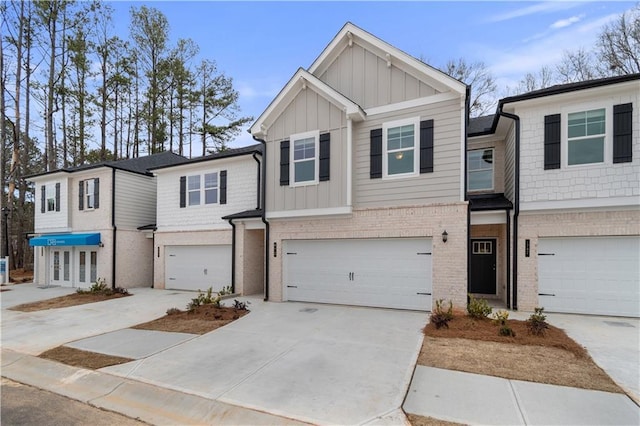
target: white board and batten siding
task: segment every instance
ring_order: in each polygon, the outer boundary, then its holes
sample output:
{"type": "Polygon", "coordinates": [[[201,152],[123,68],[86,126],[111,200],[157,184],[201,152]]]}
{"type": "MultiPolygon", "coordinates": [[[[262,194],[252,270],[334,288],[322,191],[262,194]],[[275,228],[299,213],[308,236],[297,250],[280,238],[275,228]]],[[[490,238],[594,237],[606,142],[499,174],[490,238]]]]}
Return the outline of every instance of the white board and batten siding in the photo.
{"type": "Polygon", "coordinates": [[[222,217],[257,207],[257,164],[250,154],[241,156],[196,163],[183,166],[157,170],[157,227],[160,232],[199,230],[231,229],[230,225],[222,217]],[[180,177],[222,171],[227,170],[227,203],[180,207],[180,177]]]}
{"type": "Polygon", "coordinates": [[[538,304],[550,312],[557,312],[636,317],[640,317],[640,236],[628,237],[581,237],[539,238],[538,243],[538,304]]]}
{"type": "Polygon", "coordinates": [[[283,282],[285,299],[292,301],[300,301],[430,311],[432,302],[432,240],[428,238],[397,238],[393,239],[298,240],[284,240],[284,277],[283,282]]]}
{"type": "Polygon", "coordinates": [[[131,229],[136,229],[141,226],[152,224],[156,223],[156,179],[152,177],[116,170],[116,186],[115,223],[118,228],[131,229]]]}
{"type": "Polygon", "coordinates": [[[268,163],[266,204],[268,212],[278,211],[342,207],[346,205],[346,175],[347,165],[346,120],[344,112],[308,87],[307,89],[301,90],[269,128],[266,159],[268,163]],[[291,135],[316,130],[321,134],[330,132],[330,179],[315,185],[291,186],[294,177],[290,175],[290,186],[280,186],[280,141],[290,140],[291,135]]]}
{"type": "Polygon", "coordinates": [[[61,175],[45,180],[35,179],[35,209],[34,228],[35,232],[64,232],[70,230],[69,189],[69,178],[65,175],[61,175]],[[47,211],[45,203],[45,213],[41,211],[41,185],[55,187],[56,183],[60,183],[60,211],[47,211]]]}
{"type": "Polygon", "coordinates": [[[210,287],[214,293],[219,292],[222,288],[231,284],[231,245],[206,245],[198,246],[187,245],[183,246],[165,246],[165,288],[178,290],[207,291],[210,287]]]}

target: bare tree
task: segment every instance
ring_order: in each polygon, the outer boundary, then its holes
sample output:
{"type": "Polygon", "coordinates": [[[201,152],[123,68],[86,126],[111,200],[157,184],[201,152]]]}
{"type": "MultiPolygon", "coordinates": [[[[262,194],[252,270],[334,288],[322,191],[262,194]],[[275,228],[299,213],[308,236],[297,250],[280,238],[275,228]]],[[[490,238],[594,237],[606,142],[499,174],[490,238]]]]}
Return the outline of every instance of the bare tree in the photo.
{"type": "Polygon", "coordinates": [[[603,63],[609,66],[609,74],[618,75],[640,73],[640,4],[636,4],[635,8],[621,15],[614,23],[604,26],[597,43],[598,55],[603,63]]]}
{"type": "Polygon", "coordinates": [[[456,60],[449,60],[442,70],[444,72],[450,76],[466,84],[471,86],[470,113],[471,116],[480,116],[486,114],[495,108],[496,102],[496,98],[495,94],[497,88],[494,77],[483,61],[469,63],[463,57],[456,60]]]}
{"type": "Polygon", "coordinates": [[[567,83],[583,81],[605,76],[596,64],[596,59],[592,53],[583,48],[581,48],[573,52],[569,51],[565,51],[560,62],[556,67],[557,78],[559,83],[567,83]]]}

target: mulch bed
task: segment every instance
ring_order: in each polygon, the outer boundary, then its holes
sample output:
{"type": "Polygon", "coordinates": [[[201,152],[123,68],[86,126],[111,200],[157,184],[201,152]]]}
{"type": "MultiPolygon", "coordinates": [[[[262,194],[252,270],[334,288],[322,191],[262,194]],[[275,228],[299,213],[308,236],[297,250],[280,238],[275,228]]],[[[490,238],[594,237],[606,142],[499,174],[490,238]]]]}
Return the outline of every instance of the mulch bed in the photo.
{"type": "Polygon", "coordinates": [[[99,369],[109,366],[121,364],[133,361],[133,359],[80,350],[78,349],[64,346],[60,346],[39,354],[39,357],[63,363],[71,366],[89,369],[99,369]]]}
{"type": "Polygon", "coordinates": [[[237,309],[230,307],[217,307],[211,304],[207,304],[198,307],[192,311],[181,311],[176,309],[172,313],[158,319],[131,327],[136,329],[140,329],[198,334],[204,334],[214,330],[246,315],[250,311],[237,309]]]}
{"type": "Polygon", "coordinates": [[[9,308],[11,310],[26,312],[31,312],[51,309],[69,307],[84,304],[97,302],[130,296],[130,294],[115,293],[108,295],[97,293],[74,293],[67,295],[45,300],[29,303],[19,305],[9,308]]]}

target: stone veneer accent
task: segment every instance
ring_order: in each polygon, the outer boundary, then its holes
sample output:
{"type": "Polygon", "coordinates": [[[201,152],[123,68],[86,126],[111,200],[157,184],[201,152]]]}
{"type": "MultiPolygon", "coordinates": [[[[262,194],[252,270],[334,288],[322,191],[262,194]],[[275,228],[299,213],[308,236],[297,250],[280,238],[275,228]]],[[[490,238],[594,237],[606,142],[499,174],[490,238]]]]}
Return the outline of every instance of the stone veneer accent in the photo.
{"type": "Polygon", "coordinates": [[[447,204],[435,204],[426,206],[354,209],[350,217],[318,218],[307,218],[282,220],[270,219],[270,288],[269,301],[283,301],[282,282],[282,270],[283,258],[282,254],[283,240],[302,239],[306,240],[323,239],[386,238],[419,237],[433,237],[432,257],[433,277],[432,298],[434,302],[439,299],[452,300],[454,306],[465,309],[466,305],[467,285],[467,202],[447,204]],[[448,242],[443,244],[441,234],[445,229],[448,234],[448,242]],[[273,242],[277,242],[277,258],[273,257],[273,242]]]}
{"type": "Polygon", "coordinates": [[[538,289],[537,250],[539,237],[567,237],[590,236],[640,236],[640,210],[635,209],[631,210],[551,213],[521,213],[519,220],[518,263],[518,310],[531,311],[538,305],[538,289]],[[525,257],[525,239],[530,239],[531,257],[525,257]]]}

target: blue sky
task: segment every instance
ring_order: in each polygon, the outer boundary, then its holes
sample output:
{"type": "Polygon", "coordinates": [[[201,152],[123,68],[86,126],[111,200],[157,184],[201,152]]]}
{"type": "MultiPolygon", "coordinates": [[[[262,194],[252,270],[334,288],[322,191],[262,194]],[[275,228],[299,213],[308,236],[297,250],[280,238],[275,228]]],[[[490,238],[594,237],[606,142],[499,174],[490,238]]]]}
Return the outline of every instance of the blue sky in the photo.
{"type": "MultiPolygon", "coordinates": [[[[542,66],[556,64],[564,51],[593,46],[601,27],[635,6],[635,2],[539,2],[511,1],[441,2],[429,1],[395,2],[334,1],[326,2],[227,2],[205,1],[192,2],[160,1],[130,2],[118,1],[109,3],[115,10],[114,32],[124,38],[129,34],[129,8],[144,5],[161,10],[169,19],[171,39],[191,38],[200,46],[200,57],[216,60],[219,69],[234,79],[234,86],[239,91],[242,114],[257,118],[300,66],[307,68],[338,32],[345,22],[349,21],[411,55],[423,58],[435,67],[444,65],[448,59],[463,57],[470,62],[483,60],[497,78],[499,91],[514,85],[528,72],[537,72],[542,66]]],[[[243,146],[254,142],[247,133],[243,133],[231,146],[243,146]]]]}

